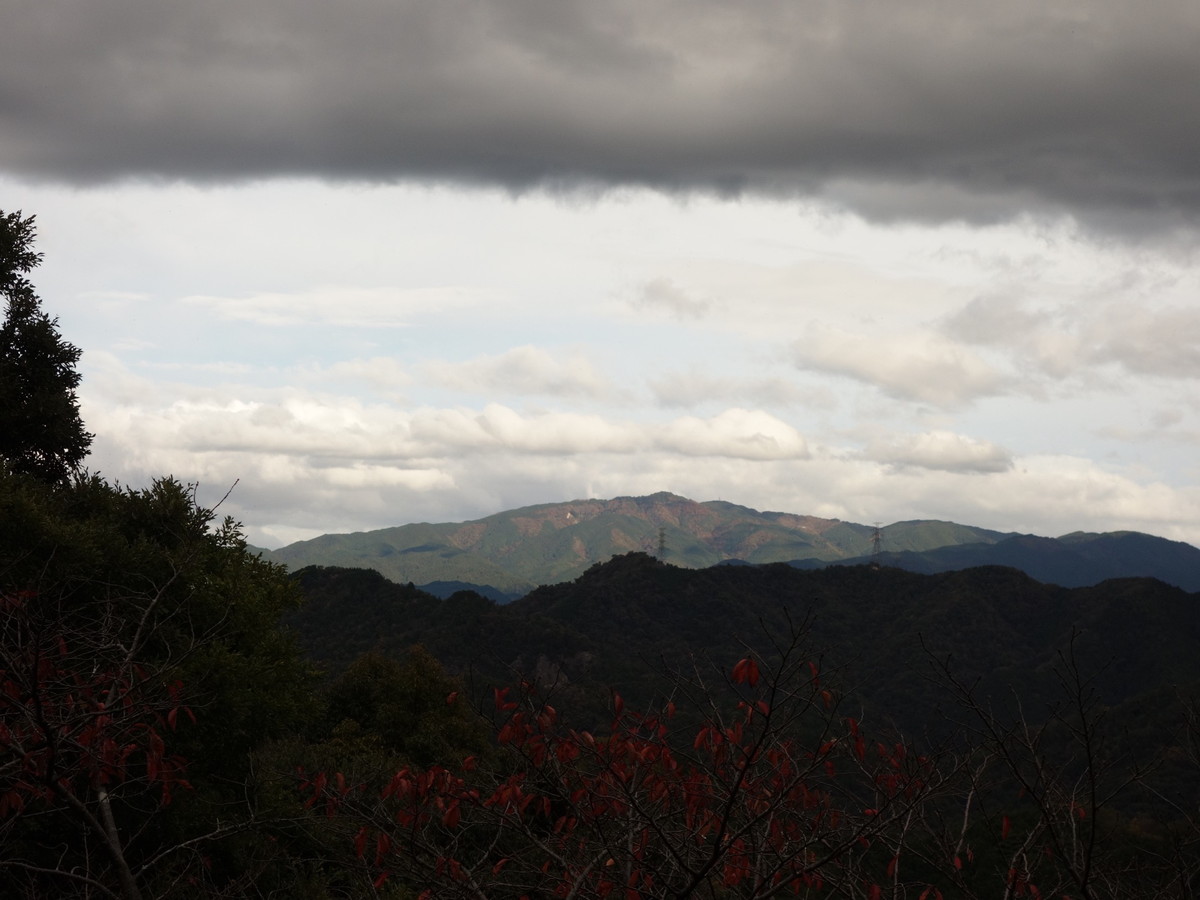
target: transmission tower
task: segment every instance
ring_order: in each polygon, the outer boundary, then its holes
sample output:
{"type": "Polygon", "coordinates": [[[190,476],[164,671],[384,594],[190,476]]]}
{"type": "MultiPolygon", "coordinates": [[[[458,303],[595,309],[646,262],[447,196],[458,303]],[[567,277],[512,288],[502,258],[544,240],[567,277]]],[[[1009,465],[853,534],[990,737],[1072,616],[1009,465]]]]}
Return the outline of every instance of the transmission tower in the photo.
{"type": "Polygon", "coordinates": [[[875,522],[872,534],[872,565],[877,568],[881,565],[882,544],[882,536],[881,523],[875,522]]]}
{"type": "Polygon", "coordinates": [[[660,526],[658,533],[657,554],[657,558],[661,561],[665,560],[666,544],[666,539],[665,526],[660,526]]]}

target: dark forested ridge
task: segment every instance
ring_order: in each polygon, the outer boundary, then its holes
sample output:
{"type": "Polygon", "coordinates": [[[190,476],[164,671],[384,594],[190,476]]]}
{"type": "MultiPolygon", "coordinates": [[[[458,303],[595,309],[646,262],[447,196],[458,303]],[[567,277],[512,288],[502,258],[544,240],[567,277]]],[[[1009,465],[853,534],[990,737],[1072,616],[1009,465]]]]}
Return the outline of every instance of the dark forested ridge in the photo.
{"type": "Polygon", "coordinates": [[[923,520],[898,522],[878,529],[879,548],[874,527],[818,517],[755,510],[721,501],[700,503],[665,492],[647,496],[546,504],[509,511],[471,522],[435,524],[424,523],[353,534],[330,534],[262,554],[296,571],[309,565],[372,568],[394,581],[426,586],[428,592],[444,597],[465,586],[501,601],[523,595],[539,585],[559,583],[579,577],[589,566],[635,550],[650,553],[673,565],[699,569],[725,562],[763,564],[783,561],[800,568],[818,568],[834,563],[874,562],[918,572],[931,573],[987,565],[1012,566],[1042,581],[1074,588],[1120,577],[1154,577],[1192,591],[1200,590],[1200,549],[1184,543],[1133,532],[1101,534],[1075,533],[1056,538],[1004,533],[950,522],[923,520]]]}
{"type": "Polygon", "coordinates": [[[706,679],[712,690],[724,690],[730,666],[748,655],[774,660],[797,631],[829,690],[838,713],[879,732],[899,734],[928,749],[962,740],[977,741],[970,718],[984,710],[1009,730],[1022,720],[1035,730],[1039,752],[1070,759],[1078,704],[1097,725],[1094,748],[1115,771],[1137,771],[1139,789],[1112,800],[1126,822],[1177,814],[1177,808],[1194,808],[1200,797],[1191,751],[1200,699],[1200,597],[1151,578],[1118,579],[1079,589],[1043,584],[1010,567],[981,567],[930,575],[860,564],[807,571],[783,564],[688,569],[665,564],[646,554],[631,553],[594,566],[574,581],[543,587],[506,606],[465,591],[443,601],[365,570],[310,568],[294,575],[309,600],[290,620],[310,654],[334,674],[364,650],[400,657],[413,643],[422,645],[462,682],[477,704],[486,707],[494,687],[526,682],[540,686],[574,727],[604,728],[615,691],[637,710],[661,703],[686,677],[706,679]]]}
{"type": "Polygon", "coordinates": [[[312,656],[336,670],[365,649],[397,651],[420,642],[451,669],[487,681],[506,682],[518,674],[557,678],[574,689],[615,687],[635,699],[650,700],[659,683],[655,674],[702,658],[723,664],[751,647],[764,652],[793,623],[808,623],[809,640],[869,708],[886,711],[907,727],[926,727],[938,718],[927,680],[932,660],[949,658],[957,674],[1003,704],[1017,691],[1028,702],[1046,702],[1057,688],[1053,672],[1059,654],[1073,642],[1080,665],[1094,676],[1106,703],[1116,704],[1167,685],[1200,683],[1200,607],[1197,596],[1153,579],[1121,579],[1072,590],[1039,582],[1012,568],[986,567],[929,575],[868,566],[836,566],[806,572],[784,564],[687,569],[664,564],[645,554],[632,553],[592,567],[575,581],[540,588],[504,607],[465,591],[443,601],[365,571],[311,568],[295,575],[310,600],[292,621],[312,656]]]}

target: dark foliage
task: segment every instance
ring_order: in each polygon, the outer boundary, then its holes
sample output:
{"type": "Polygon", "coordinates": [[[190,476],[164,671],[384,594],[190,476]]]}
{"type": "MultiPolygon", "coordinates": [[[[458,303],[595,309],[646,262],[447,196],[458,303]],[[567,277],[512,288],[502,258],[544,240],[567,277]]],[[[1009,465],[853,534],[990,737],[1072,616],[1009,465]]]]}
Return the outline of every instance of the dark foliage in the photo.
{"type": "Polygon", "coordinates": [[[121,490],[93,476],[51,485],[29,475],[0,472],[0,683],[0,877],[14,896],[147,896],[195,890],[234,890],[246,877],[264,873],[274,850],[262,823],[253,754],[269,742],[304,729],[317,712],[310,668],[279,624],[280,613],[299,602],[294,585],[281,569],[248,555],[235,523],[214,524],[212,513],[196,505],[192,489],[166,478],[145,491],[121,490]]]}

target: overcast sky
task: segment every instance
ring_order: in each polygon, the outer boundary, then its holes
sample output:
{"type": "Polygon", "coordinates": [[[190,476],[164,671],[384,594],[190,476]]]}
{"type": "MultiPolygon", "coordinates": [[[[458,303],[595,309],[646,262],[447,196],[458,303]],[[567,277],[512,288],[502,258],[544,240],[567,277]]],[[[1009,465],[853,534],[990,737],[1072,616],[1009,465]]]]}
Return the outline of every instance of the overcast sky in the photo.
{"type": "Polygon", "coordinates": [[[0,0],[0,209],[36,214],[45,261],[33,280],[65,337],[83,348],[81,402],[95,439],[90,467],[132,486],[166,473],[200,484],[200,501],[213,504],[237,481],[223,509],[243,521],[252,542],[273,546],[328,532],[474,518],[523,504],[660,491],[869,523],[928,517],[1039,534],[1134,529],[1200,544],[1200,10],[1195,0],[707,2],[303,0],[0,0]]]}

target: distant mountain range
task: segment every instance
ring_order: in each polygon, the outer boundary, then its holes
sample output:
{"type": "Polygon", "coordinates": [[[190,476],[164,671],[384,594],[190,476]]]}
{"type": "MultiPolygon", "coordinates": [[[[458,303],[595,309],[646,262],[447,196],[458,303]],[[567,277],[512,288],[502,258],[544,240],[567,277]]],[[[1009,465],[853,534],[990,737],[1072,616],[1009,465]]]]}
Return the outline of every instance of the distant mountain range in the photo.
{"type": "MultiPolygon", "coordinates": [[[[967,543],[940,547],[922,551],[884,552],[873,558],[863,557],[844,561],[851,564],[875,561],[882,565],[925,574],[954,571],[980,566],[1000,565],[1018,569],[1041,582],[1069,587],[1091,586],[1110,579],[1132,577],[1152,577],[1191,592],[1200,591],[1200,550],[1191,545],[1136,532],[1090,533],[1076,532],[1056,538],[1014,534],[994,543],[967,543]]],[[[816,568],[827,564],[809,560],[792,564],[805,568],[816,568]]]]}
{"type": "Polygon", "coordinates": [[[312,565],[374,569],[395,583],[412,583],[442,598],[467,587],[500,602],[522,596],[538,586],[574,580],[592,565],[632,551],[647,552],[679,567],[702,568],[722,563],[758,564],[784,562],[806,570],[841,563],[870,562],[921,573],[952,571],[983,565],[1013,566],[1042,582],[1077,588],[1117,577],[1154,577],[1188,591],[1200,591],[1200,548],[1136,532],[1096,534],[1078,532],[1054,538],[1007,533],[942,521],[901,521],[879,529],[879,553],[874,552],[875,527],[804,515],[759,511],[723,501],[697,502],[664,491],[650,496],[564,502],[526,507],[463,523],[420,523],[351,534],[330,534],[262,554],[295,570],[312,565]]]}

